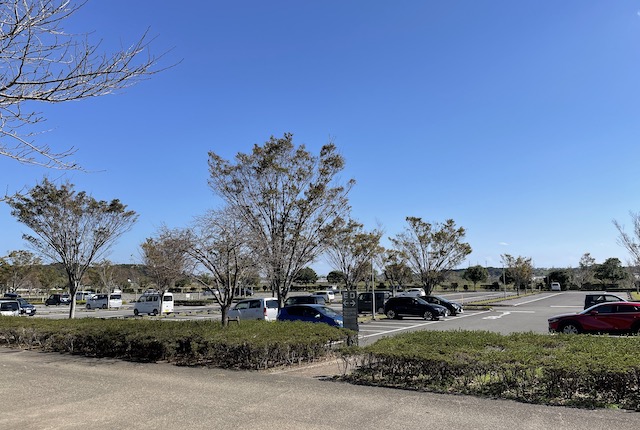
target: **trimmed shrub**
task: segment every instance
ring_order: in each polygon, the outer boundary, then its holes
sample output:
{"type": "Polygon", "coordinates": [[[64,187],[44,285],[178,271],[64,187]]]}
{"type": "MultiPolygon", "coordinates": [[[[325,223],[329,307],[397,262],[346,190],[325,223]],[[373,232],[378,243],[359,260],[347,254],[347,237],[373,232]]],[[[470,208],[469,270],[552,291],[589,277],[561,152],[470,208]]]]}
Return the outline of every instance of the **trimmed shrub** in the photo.
{"type": "Polygon", "coordinates": [[[224,328],[218,321],[183,321],[98,319],[49,320],[30,318],[0,317],[0,345],[30,349],[76,354],[94,357],[106,357],[145,362],[165,361],[181,365],[203,365],[225,368],[248,369],[261,369],[317,360],[332,355],[336,344],[355,342],[356,333],[343,329],[338,329],[322,324],[247,321],[224,328]]]}
{"type": "Polygon", "coordinates": [[[342,376],[346,380],[357,383],[426,391],[480,395],[535,403],[586,407],[590,408],[612,406],[640,411],[640,338],[633,336],[616,337],[583,335],[578,336],[564,335],[553,336],[530,333],[518,333],[505,336],[491,332],[467,331],[420,331],[383,339],[372,345],[359,350],[361,365],[353,374],[342,376]]]}

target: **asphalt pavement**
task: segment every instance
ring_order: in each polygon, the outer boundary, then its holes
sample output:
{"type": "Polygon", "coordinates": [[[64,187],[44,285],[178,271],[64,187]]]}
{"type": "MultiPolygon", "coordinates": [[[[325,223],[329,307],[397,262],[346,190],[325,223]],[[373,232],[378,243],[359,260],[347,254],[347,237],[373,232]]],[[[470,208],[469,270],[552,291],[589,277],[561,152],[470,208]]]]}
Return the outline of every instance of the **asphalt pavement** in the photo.
{"type": "Polygon", "coordinates": [[[147,364],[0,348],[0,396],[3,411],[0,415],[0,429],[89,429],[93,430],[135,428],[179,429],[357,429],[510,429],[571,430],[581,428],[593,430],[618,429],[637,429],[640,424],[640,413],[615,410],[586,410],[525,404],[508,401],[457,395],[446,395],[352,385],[334,381],[330,377],[343,371],[342,362],[335,360],[301,367],[259,372],[233,371],[195,367],[178,367],[165,363],[147,364]]]}

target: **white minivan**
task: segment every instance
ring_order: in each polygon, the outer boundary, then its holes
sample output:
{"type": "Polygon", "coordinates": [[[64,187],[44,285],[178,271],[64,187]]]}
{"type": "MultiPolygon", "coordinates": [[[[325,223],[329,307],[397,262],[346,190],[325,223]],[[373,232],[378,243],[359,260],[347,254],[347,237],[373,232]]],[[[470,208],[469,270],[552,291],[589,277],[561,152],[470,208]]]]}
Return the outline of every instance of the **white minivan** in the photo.
{"type": "Polygon", "coordinates": [[[278,302],[277,298],[258,298],[254,299],[248,299],[239,301],[234,308],[230,309],[228,313],[228,318],[243,320],[259,320],[274,321],[277,319],[278,309],[278,302]]]}
{"type": "Polygon", "coordinates": [[[157,291],[152,293],[145,293],[135,302],[133,311],[136,316],[142,313],[153,315],[173,313],[174,311],[174,301],[173,294],[169,292],[165,292],[162,296],[157,291]]]}
{"type": "Polygon", "coordinates": [[[111,294],[95,294],[90,297],[86,300],[86,309],[97,309],[118,308],[122,307],[122,297],[120,293],[113,293],[111,294]]]}

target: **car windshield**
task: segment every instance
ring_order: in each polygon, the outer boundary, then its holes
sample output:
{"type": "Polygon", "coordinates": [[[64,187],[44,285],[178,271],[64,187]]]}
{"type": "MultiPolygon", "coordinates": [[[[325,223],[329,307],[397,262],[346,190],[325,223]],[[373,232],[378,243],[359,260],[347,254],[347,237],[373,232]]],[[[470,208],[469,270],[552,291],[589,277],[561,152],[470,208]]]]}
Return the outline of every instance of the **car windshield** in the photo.
{"type": "Polygon", "coordinates": [[[336,317],[341,315],[329,307],[322,307],[322,309],[325,315],[335,318],[336,317]]]}

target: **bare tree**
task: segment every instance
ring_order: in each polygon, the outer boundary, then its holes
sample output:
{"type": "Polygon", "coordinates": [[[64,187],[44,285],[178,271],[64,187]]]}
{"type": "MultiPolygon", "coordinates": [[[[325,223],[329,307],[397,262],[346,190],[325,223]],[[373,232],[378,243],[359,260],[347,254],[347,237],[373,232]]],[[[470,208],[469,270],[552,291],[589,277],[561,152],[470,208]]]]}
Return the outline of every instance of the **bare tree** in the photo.
{"type": "Polygon", "coordinates": [[[229,209],[217,211],[210,211],[205,215],[196,219],[195,226],[190,230],[191,240],[187,253],[195,260],[197,264],[194,276],[201,284],[214,293],[214,297],[221,308],[223,325],[228,325],[228,311],[232,304],[237,292],[254,274],[256,270],[256,261],[251,252],[249,229],[243,221],[229,209]]]}
{"type": "Polygon", "coordinates": [[[626,249],[630,253],[632,261],[630,265],[635,266],[640,266],[640,213],[629,212],[632,222],[632,233],[627,233],[623,225],[616,220],[613,220],[613,224],[619,232],[618,243],[626,249]]]}
{"type": "Polygon", "coordinates": [[[355,289],[358,282],[363,280],[372,272],[372,259],[376,256],[382,253],[383,249],[380,245],[380,241],[382,234],[382,230],[374,230],[370,232],[365,231],[362,224],[351,219],[347,220],[339,219],[334,233],[328,242],[327,250],[325,252],[328,262],[337,270],[341,271],[345,277],[345,285],[347,289],[355,289]]]}
{"type": "Polygon", "coordinates": [[[32,127],[45,119],[34,109],[37,103],[58,103],[105,95],[124,88],[156,72],[154,68],[158,59],[148,54],[149,38],[146,32],[129,46],[112,54],[102,54],[98,52],[99,45],[90,44],[88,34],[67,34],[62,25],[87,2],[68,0],[0,0],[0,138],[0,156],[5,156],[22,163],[60,169],[79,169],[78,165],[67,159],[76,151],[73,147],[58,153],[47,145],[36,143],[34,139],[37,133],[32,127]]]}
{"type": "Polygon", "coordinates": [[[421,218],[413,217],[406,217],[408,227],[401,233],[390,239],[396,250],[400,252],[408,265],[418,277],[426,293],[430,294],[433,289],[449,271],[453,269],[465,259],[471,252],[471,245],[462,241],[466,233],[463,227],[456,228],[455,223],[451,218],[443,224],[438,223],[434,224],[424,222],[421,218]]]}
{"type": "Polygon", "coordinates": [[[282,305],[298,272],[316,259],[324,250],[328,239],[333,232],[332,225],[335,219],[349,212],[347,195],[354,182],[350,180],[345,186],[333,183],[344,166],[344,159],[338,153],[334,144],[326,144],[321,148],[319,156],[314,156],[306,150],[304,146],[294,147],[292,134],[287,133],[280,140],[273,137],[262,146],[255,145],[251,154],[237,153],[236,164],[232,164],[213,152],[209,153],[210,186],[215,193],[224,199],[249,227],[254,245],[254,252],[270,279],[272,290],[276,292],[280,305],[282,305]]]}
{"type": "Polygon", "coordinates": [[[75,296],[83,276],[92,263],[105,254],[119,237],[131,228],[137,219],[135,212],[126,210],[126,206],[116,199],[110,202],[97,200],[83,192],[76,193],[73,189],[73,185],[68,182],[59,187],[45,179],[25,195],[15,195],[6,201],[12,209],[11,214],[33,231],[36,236],[24,234],[23,238],[38,252],[54,261],[60,262],[63,266],[67,276],[71,298],[69,318],[75,318],[75,296]]]}

